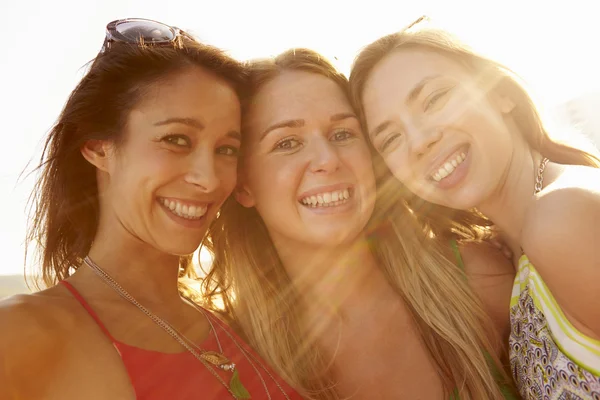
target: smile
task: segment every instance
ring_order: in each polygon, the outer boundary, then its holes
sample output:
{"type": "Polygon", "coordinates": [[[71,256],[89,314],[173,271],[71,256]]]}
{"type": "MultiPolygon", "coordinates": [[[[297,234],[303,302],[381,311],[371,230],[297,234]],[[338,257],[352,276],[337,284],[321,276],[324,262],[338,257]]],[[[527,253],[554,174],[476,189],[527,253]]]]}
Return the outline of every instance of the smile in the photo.
{"type": "Polygon", "coordinates": [[[175,199],[159,198],[158,201],[168,210],[173,214],[179,217],[184,218],[190,220],[198,220],[202,218],[206,213],[208,208],[207,204],[195,204],[185,203],[175,199]]]}
{"type": "Polygon", "coordinates": [[[352,193],[350,187],[345,189],[328,192],[319,193],[302,198],[300,201],[303,205],[313,208],[324,207],[332,207],[341,205],[347,203],[351,197],[352,193]]]}
{"type": "Polygon", "coordinates": [[[466,158],[466,153],[461,151],[462,152],[458,153],[453,157],[447,161],[434,172],[431,177],[434,181],[438,182],[452,174],[459,165],[463,163],[466,158]]]}

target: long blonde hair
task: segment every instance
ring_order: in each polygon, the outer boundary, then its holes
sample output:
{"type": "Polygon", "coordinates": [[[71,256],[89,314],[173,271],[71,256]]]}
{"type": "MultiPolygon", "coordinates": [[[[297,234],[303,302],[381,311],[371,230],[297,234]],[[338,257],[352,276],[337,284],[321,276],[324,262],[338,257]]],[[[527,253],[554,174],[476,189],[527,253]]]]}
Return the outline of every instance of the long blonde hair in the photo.
{"type": "MultiPolygon", "coordinates": [[[[511,114],[519,130],[530,147],[552,161],[558,163],[600,167],[600,159],[595,155],[569,145],[558,142],[551,138],[530,95],[517,75],[507,67],[478,53],[450,33],[421,22],[428,22],[428,18],[424,16],[414,22],[406,29],[383,37],[366,46],[355,59],[349,78],[352,102],[359,115],[365,129],[364,107],[362,99],[365,85],[375,66],[387,56],[393,52],[408,48],[420,48],[440,54],[461,64],[476,76],[483,86],[510,98],[515,104],[511,114]]],[[[430,204],[409,193],[407,200],[413,207],[425,207],[428,213],[418,213],[418,217],[425,223],[433,227],[436,233],[442,234],[458,226],[472,226],[471,218],[476,218],[475,224],[479,224],[481,215],[477,215],[475,211],[448,218],[452,211],[444,207],[430,204]]],[[[376,159],[382,160],[377,154],[376,159]]]]}
{"type": "MultiPolygon", "coordinates": [[[[476,238],[476,217],[471,217],[472,225],[458,226],[456,231],[446,237],[431,235],[431,229],[416,219],[398,192],[404,190],[381,163],[375,167],[378,178],[377,202],[368,229],[368,243],[384,274],[394,289],[407,303],[430,353],[435,361],[447,392],[457,388],[462,399],[501,399],[501,394],[487,363],[484,351],[488,351],[498,364],[493,350],[496,344],[486,334],[484,327],[489,321],[480,303],[468,285],[460,268],[453,262],[448,240],[453,235],[476,238]]],[[[218,218],[211,227],[206,245],[214,255],[213,265],[203,284],[207,299],[214,309],[220,308],[216,302],[221,302],[232,323],[271,366],[306,398],[336,399],[335,384],[327,373],[328,364],[301,322],[299,299],[270,238],[266,226],[255,209],[246,209],[230,198],[224,205],[218,218]]],[[[348,94],[347,79],[319,54],[305,49],[294,49],[286,52],[273,59],[259,61],[250,65],[251,94],[286,70],[299,70],[323,75],[333,80],[348,94]]]]}

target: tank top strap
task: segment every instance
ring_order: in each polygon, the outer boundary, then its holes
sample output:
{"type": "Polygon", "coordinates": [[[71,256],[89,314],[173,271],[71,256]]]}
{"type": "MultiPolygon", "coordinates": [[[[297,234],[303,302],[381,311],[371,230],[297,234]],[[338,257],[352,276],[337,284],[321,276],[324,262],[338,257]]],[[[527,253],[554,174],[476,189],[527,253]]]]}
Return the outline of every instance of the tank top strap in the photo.
{"type": "Polygon", "coordinates": [[[64,281],[60,281],[60,284],[64,285],[75,298],[83,307],[94,320],[99,327],[106,336],[110,339],[114,345],[116,341],[102,322],[96,313],[75,288],[68,282],[63,280],[64,281]]]}
{"type": "Polygon", "coordinates": [[[450,245],[456,259],[457,264],[464,273],[465,269],[465,268],[463,260],[460,251],[458,243],[456,239],[451,239],[450,241],[450,245]]]}

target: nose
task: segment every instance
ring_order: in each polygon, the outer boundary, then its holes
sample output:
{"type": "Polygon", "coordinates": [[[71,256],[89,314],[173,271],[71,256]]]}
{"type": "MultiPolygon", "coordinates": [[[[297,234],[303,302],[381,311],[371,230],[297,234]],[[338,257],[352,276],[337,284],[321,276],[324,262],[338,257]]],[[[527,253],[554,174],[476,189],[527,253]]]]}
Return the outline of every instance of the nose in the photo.
{"type": "Polygon", "coordinates": [[[420,157],[427,153],[437,142],[439,142],[443,135],[442,129],[435,127],[417,127],[413,126],[408,132],[409,139],[411,143],[411,151],[418,157],[420,157]]]}
{"type": "Polygon", "coordinates": [[[218,189],[221,180],[218,177],[215,166],[215,157],[212,151],[206,151],[201,153],[203,154],[190,155],[190,164],[184,178],[185,182],[193,185],[199,188],[203,192],[210,193],[218,189]]]}
{"type": "Polygon", "coordinates": [[[323,137],[319,137],[315,142],[311,150],[310,171],[314,173],[330,173],[339,169],[340,165],[340,159],[337,150],[327,138],[323,137]]]}

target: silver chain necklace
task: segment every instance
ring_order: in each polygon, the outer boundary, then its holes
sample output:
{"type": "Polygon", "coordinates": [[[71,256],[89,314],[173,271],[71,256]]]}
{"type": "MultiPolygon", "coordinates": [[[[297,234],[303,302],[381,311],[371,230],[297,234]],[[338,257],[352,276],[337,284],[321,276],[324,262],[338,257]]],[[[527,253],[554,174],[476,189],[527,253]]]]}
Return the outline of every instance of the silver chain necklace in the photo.
{"type": "MultiPolygon", "coordinates": [[[[175,329],[171,324],[157,316],[141,304],[122,287],[107,273],[90,259],[89,256],[84,259],[84,263],[90,268],[109,286],[123,298],[135,306],[178,342],[209,370],[212,374],[228,391],[235,399],[251,398],[249,394],[239,381],[234,383],[234,379],[238,377],[235,364],[229,361],[222,353],[222,347],[218,338],[218,334],[210,316],[192,301],[188,299],[184,299],[205,316],[209,323],[214,334],[220,352],[206,351],[202,349],[189,339],[175,329]],[[232,382],[229,386],[216,372],[210,364],[222,369],[233,373],[232,382]]],[[[289,400],[287,394],[265,366],[256,359],[252,354],[247,352],[227,330],[221,326],[219,326],[229,337],[242,353],[259,377],[269,400],[271,399],[270,393],[266,384],[262,376],[254,364],[250,359],[249,354],[255,362],[259,364],[275,383],[286,399],[289,400]]]]}
{"type": "Polygon", "coordinates": [[[536,194],[540,192],[543,188],[543,174],[546,166],[549,161],[549,159],[544,157],[541,161],[537,171],[536,180],[534,188],[534,194],[536,194]]]}

